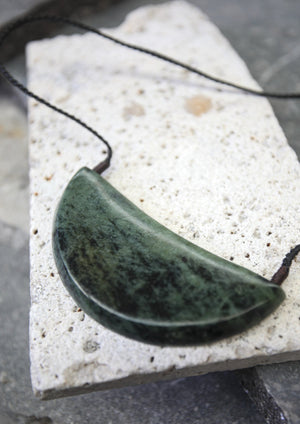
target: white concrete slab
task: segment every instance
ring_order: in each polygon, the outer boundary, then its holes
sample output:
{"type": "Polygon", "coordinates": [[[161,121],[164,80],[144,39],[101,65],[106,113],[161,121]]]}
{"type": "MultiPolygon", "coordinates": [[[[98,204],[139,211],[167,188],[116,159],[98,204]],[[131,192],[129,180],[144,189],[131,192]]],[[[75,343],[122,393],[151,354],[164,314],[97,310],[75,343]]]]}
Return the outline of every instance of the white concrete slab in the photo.
{"type": "MultiPolygon", "coordinates": [[[[269,278],[275,271],[290,248],[299,242],[299,164],[282,131],[267,100],[241,94],[185,72],[173,66],[118,46],[91,34],[80,36],[62,37],[33,43],[28,48],[29,85],[32,90],[84,120],[111,141],[115,152],[111,168],[104,175],[119,190],[147,213],[172,230],[196,244],[269,278]]],[[[191,375],[300,358],[300,320],[299,259],[294,263],[289,277],[284,284],[287,298],[274,314],[247,332],[210,345],[186,348],[161,348],[129,340],[102,327],[79,310],[62,285],[54,264],[51,248],[51,229],[54,210],[64,188],[74,173],[82,166],[93,166],[101,160],[103,148],[97,140],[77,125],[34,101],[30,101],[31,221],[31,289],[32,301],[30,322],[31,372],[34,391],[40,398],[51,398],[167,378],[191,375]]],[[[181,0],[161,5],[145,7],[130,14],[122,26],[109,32],[125,40],[158,50],[220,77],[253,87],[258,87],[243,62],[213,24],[196,8],[181,0]]]]}

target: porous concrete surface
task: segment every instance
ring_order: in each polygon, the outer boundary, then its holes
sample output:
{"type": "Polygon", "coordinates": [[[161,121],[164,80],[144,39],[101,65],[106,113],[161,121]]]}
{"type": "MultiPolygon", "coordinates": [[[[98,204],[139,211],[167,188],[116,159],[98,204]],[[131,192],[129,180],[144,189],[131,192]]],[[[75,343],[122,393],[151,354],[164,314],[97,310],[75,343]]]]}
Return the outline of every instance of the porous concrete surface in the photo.
{"type": "MultiPolygon", "coordinates": [[[[175,232],[197,244],[269,278],[279,265],[286,252],[299,241],[299,225],[296,217],[299,206],[299,166],[295,154],[288,145],[268,102],[227,89],[220,91],[220,87],[156,60],[114,45],[89,34],[84,36],[64,37],[32,44],[28,52],[30,87],[54,103],[79,116],[111,141],[115,151],[112,167],[104,175],[113,185],[146,212],[175,232]]],[[[105,329],[78,310],[60,282],[53,260],[51,249],[51,224],[55,206],[68,180],[82,166],[92,166],[104,156],[98,141],[74,124],[32,101],[30,107],[31,173],[32,214],[31,231],[31,283],[32,297],[31,320],[31,341],[32,381],[36,395],[46,398],[161,379],[243,367],[255,364],[296,359],[299,355],[299,291],[296,286],[299,275],[299,261],[295,263],[284,286],[287,298],[283,305],[261,324],[242,334],[212,345],[192,348],[161,348],[131,341],[105,329]]],[[[166,5],[145,8],[131,14],[120,28],[109,32],[128,41],[158,49],[217,76],[253,87],[258,87],[243,63],[218,31],[199,10],[183,2],[174,2],[166,5]]]]}

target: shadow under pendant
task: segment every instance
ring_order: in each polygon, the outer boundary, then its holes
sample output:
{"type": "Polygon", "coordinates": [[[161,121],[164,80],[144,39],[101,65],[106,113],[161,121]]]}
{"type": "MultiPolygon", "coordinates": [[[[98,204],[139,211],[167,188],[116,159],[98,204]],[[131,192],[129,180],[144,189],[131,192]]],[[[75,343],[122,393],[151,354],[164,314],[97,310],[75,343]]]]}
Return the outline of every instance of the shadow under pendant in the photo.
{"type": "Polygon", "coordinates": [[[205,344],[239,333],[258,323],[278,307],[285,297],[284,291],[279,286],[244,268],[210,253],[175,234],[144,213],[115,189],[97,173],[87,168],[82,168],[70,181],[61,199],[56,212],[53,231],[53,247],[56,264],[62,281],[79,306],[90,316],[106,327],[120,334],[142,342],[167,346],[183,346],[205,344]]]}

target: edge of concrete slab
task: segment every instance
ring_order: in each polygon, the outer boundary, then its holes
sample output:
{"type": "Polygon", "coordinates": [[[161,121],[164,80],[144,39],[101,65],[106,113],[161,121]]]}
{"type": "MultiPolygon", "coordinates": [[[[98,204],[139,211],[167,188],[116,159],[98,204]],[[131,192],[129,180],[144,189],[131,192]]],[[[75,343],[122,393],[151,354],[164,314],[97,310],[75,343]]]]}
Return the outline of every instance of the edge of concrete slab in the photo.
{"type": "MultiPolygon", "coordinates": [[[[49,389],[40,391],[33,388],[34,395],[41,400],[49,400],[58,398],[84,394],[97,391],[102,391],[117,388],[121,388],[125,386],[132,386],[151,383],[159,381],[164,381],[174,379],[203,375],[213,372],[217,372],[232,371],[241,372],[241,378],[242,384],[248,394],[248,390],[244,384],[243,373],[245,369],[245,376],[248,367],[250,371],[255,370],[254,366],[259,366],[269,363],[269,359],[266,359],[264,356],[258,357],[247,358],[240,360],[237,368],[236,364],[229,365],[229,363],[221,362],[218,364],[209,364],[201,367],[197,366],[188,368],[176,369],[174,366],[162,372],[156,373],[130,375],[130,376],[122,378],[118,380],[106,381],[101,383],[91,384],[87,384],[83,386],[59,389],[57,386],[53,389],[49,389]]],[[[273,364],[277,364],[294,361],[296,352],[285,352],[287,353],[273,355],[272,358],[273,364]]],[[[252,382],[253,379],[249,373],[252,382]]]]}

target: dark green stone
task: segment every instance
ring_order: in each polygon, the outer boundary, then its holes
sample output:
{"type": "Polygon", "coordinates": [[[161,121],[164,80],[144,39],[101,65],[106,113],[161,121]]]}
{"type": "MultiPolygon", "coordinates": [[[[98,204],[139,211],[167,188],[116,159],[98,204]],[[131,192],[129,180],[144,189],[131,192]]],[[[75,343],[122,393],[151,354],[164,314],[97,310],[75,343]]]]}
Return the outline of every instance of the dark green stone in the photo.
{"type": "Polygon", "coordinates": [[[141,211],[100,176],[87,168],[83,168],[72,179],[66,189],[59,204],[54,222],[53,239],[54,254],[58,270],[63,282],[79,306],[88,314],[105,326],[121,334],[143,342],[164,345],[195,345],[214,341],[243,331],[256,324],[275,309],[285,297],[281,288],[252,272],[214,255],[185,240],[164,227],[141,211]]]}

